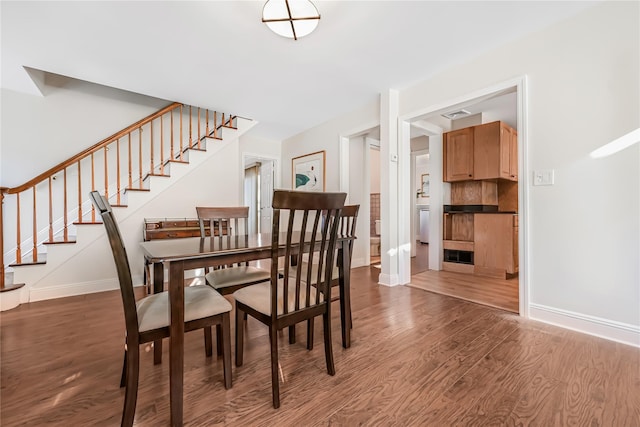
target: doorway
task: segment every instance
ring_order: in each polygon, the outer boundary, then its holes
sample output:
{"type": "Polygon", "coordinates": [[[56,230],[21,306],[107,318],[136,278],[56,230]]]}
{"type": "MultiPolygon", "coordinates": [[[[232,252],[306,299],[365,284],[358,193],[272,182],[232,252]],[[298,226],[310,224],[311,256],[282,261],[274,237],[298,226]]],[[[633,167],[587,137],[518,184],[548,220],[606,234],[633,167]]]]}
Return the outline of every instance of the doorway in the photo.
{"type": "Polygon", "coordinates": [[[248,223],[249,233],[261,233],[270,232],[272,220],[272,203],[273,191],[275,187],[275,173],[276,167],[275,160],[271,159],[254,157],[246,157],[244,163],[244,204],[249,207],[249,219],[248,223]]]}
{"type": "MultiPolygon", "coordinates": [[[[524,77],[469,96],[468,99],[431,108],[401,119],[406,131],[400,142],[402,152],[409,153],[409,128],[413,136],[414,128],[424,130],[424,135],[441,141],[443,132],[496,121],[506,122],[517,131],[517,162],[520,172],[515,193],[517,194],[516,213],[519,217],[520,228],[516,232],[515,254],[520,271],[510,281],[491,279],[494,283],[487,283],[484,277],[442,270],[444,253],[444,205],[451,205],[451,185],[443,181],[443,161],[442,142],[430,145],[430,154],[433,167],[430,182],[430,248],[429,271],[415,276],[412,268],[411,284],[431,291],[449,295],[496,307],[504,308],[527,316],[526,267],[526,216],[525,205],[526,172],[523,158],[526,151],[524,96],[524,77]],[[454,123],[460,117],[444,117],[445,113],[466,111],[469,117],[454,123]],[[481,288],[487,289],[488,286],[495,286],[496,291],[483,295],[477,292],[481,288]],[[503,298],[500,294],[506,287],[510,289],[503,298]],[[440,128],[440,132],[434,131],[440,128]]],[[[407,217],[415,213],[412,211],[400,216],[407,217]]]]}

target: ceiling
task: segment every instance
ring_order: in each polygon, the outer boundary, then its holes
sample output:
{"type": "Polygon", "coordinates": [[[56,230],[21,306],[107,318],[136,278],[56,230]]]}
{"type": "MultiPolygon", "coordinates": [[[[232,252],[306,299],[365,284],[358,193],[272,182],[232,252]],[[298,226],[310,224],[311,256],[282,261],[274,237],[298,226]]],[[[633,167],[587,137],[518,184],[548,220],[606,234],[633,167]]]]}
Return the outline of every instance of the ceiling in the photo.
{"type": "Polygon", "coordinates": [[[2,1],[0,5],[1,25],[1,84],[3,88],[37,94],[38,90],[23,67],[31,68],[159,98],[226,112],[254,119],[260,123],[250,131],[257,137],[281,140],[373,101],[390,88],[400,90],[501,45],[564,19],[596,3],[577,1],[501,1],[497,2],[475,1],[314,1],[322,17],[316,32],[297,41],[276,36],[261,21],[262,1],[220,1],[60,2],[2,1]]]}

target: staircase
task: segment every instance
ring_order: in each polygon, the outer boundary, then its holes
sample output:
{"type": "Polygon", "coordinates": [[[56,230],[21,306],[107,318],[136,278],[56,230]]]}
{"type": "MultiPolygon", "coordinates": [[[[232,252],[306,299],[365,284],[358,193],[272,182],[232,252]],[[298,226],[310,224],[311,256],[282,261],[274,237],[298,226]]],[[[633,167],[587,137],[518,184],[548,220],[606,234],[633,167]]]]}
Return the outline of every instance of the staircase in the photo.
{"type": "MultiPolygon", "coordinates": [[[[97,239],[104,239],[103,230],[88,197],[90,191],[97,190],[106,195],[116,210],[116,215],[124,227],[123,234],[130,234],[130,261],[134,270],[141,233],[141,216],[153,216],[163,211],[152,205],[163,199],[161,195],[186,177],[200,165],[210,161],[213,155],[255,124],[250,120],[177,103],[173,103],[107,138],[18,187],[0,189],[0,227],[2,234],[0,241],[0,311],[7,308],[10,293],[20,294],[20,302],[93,292],[114,288],[112,266],[103,269],[99,252],[104,245],[94,245],[97,239]],[[71,269],[78,272],[78,284],[49,286],[56,283],[56,275],[68,275],[71,269]],[[80,261],[86,257],[86,267],[80,261]],[[104,278],[95,281],[96,275],[104,278]]],[[[172,202],[163,200],[165,206],[172,202]]],[[[68,278],[59,280],[68,282],[68,278]]]]}

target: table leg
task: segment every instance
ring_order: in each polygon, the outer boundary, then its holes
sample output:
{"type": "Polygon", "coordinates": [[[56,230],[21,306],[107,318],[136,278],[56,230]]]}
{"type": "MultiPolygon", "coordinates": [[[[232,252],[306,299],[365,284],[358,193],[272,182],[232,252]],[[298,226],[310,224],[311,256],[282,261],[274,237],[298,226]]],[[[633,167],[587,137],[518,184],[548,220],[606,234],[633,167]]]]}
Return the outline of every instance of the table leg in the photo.
{"type": "MultiPolygon", "coordinates": [[[[153,293],[158,293],[164,291],[164,264],[161,262],[153,263],[153,293]]],[[[162,340],[161,339],[154,341],[153,348],[154,346],[154,364],[160,364],[162,359],[162,340]]]]}
{"type": "Polygon", "coordinates": [[[344,242],[342,246],[339,250],[338,256],[340,257],[339,268],[340,305],[342,334],[342,343],[344,348],[349,348],[351,344],[351,338],[350,334],[351,330],[351,313],[350,290],[350,259],[349,242],[344,242]]]}
{"type": "Polygon", "coordinates": [[[184,289],[183,285],[184,269],[184,264],[181,260],[169,263],[170,334],[170,402],[171,426],[183,426],[183,382],[184,360],[184,289]]]}

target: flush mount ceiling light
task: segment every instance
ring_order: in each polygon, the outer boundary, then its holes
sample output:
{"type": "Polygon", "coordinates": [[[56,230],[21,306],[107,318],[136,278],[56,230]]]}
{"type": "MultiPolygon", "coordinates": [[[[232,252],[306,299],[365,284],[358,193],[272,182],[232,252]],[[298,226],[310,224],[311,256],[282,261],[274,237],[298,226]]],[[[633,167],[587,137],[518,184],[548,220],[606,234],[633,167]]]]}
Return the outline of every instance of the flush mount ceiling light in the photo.
{"type": "Polygon", "coordinates": [[[316,28],[320,19],[320,15],[315,5],[308,0],[268,0],[263,7],[262,21],[274,32],[278,35],[296,40],[309,34],[316,28]]]}

